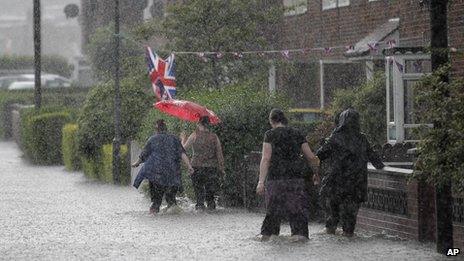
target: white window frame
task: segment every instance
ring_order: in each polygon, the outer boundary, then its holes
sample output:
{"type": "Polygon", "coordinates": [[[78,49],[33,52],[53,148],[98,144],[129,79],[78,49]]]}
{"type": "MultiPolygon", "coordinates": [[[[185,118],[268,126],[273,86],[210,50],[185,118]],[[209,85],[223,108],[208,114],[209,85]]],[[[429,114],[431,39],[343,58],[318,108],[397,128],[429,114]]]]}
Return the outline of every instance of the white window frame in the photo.
{"type": "Polygon", "coordinates": [[[322,6],[322,10],[326,10],[333,9],[337,8],[342,7],[350,6],[350,0],[331,0],[334,1],[334,4],[330,4],[330,5],[323,3],[326,1],[332,1],[330,0],[322,0],[321,4],[322,6]],[[341,4],[340,5],[340,1],[346,1],[341,4]]]}
{"type": "Polygon", "coordinates": [[[386,101],[387,135],[388,143],[392,144],[406,142],[417,142],[420,140],[405,140],[405,133],[406,129],[411,129],[425,126],[430,127],[434,126],[431,124],[404,124],[404,80],[418,81],[425,75],[431,74],[429,73],[405,73],[401,72],[395,62],[401,63],[406,71],[406,67],[405,60],[430,60],[430,55],[426,54],[405,54],[403,55],[395,55],[387,57],[386,62],[386,101]],[[393,77],[393,93],[390,93],[390,77],[393,77]],[[390,139],[391,129],[395,128],[395,139],[390,139]],[[393,110],[394,119],[389,118],[391,110],[393,110]],[[393,60],[392,71],[388,63],[393,60]],[[393,96],[393,104],[390,104],[390,97],[393,96]]]}
{"type": "Polygon", "coordinates": [[[284,16],[292,16],[306,13],[308,10],[308,0],[283,0],[283,4],[286,9],[288,9],[289,10],[285,10],[284,16]]]}

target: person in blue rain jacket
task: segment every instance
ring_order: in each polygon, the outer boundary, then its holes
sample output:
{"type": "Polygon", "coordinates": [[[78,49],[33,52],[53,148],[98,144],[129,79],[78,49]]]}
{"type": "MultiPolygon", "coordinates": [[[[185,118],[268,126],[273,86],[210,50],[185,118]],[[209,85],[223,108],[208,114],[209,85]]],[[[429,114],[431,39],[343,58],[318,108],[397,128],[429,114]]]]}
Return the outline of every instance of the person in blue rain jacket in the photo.
{"type": "Polygon", "coordinates": [[[167,133],[167,126],[163,120],[157,120],[157,133],[150,137],[145,145],[143,150],[140,155],[138,161],[132,164],[132,167],[138,167],[142,162],[143,164],[134,182],[133,186],[138,188],[145,178],[149,181],[150,190],[152,205],[149,212],[153,214],[158,213],[164,196],[169,207],[176,205],[176,194],[182,186],[181,177],[181,159],[187,166],[190,174],[193,174],[193,169],[182,145],[180,140],[177,136],[167,133]]]}

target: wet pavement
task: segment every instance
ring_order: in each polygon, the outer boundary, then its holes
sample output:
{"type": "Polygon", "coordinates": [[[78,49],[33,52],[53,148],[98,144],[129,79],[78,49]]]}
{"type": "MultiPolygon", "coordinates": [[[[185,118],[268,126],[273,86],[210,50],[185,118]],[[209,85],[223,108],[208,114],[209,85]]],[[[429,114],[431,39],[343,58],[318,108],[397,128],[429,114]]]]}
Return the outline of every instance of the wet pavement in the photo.
{"type": "MultiPolygon", "coordinates": [[[[20,152],[15,144],[10,142],[0,142],[0,260],[194,260],[440,260],[445,259],[434,252],[433,245],[423,245],[413,241],[403,241],[380,235],[367,234],[360,231],[356,237],[351,239],[322,234],[323,226],[319,224],[310,224],[310,241],[306,243],[290,243],[287,237],[282,236],[265,243],[256,242],[252,239],[259,231],[263,215],[235,209],[221,209],[212,213],[195,213],[189,203],[183,203],[184,212],[180,214],[165,214],[155,217],[148,215],[149,200],[133,188],[99,184],[87,181],[80,172],[66,172],[63,167],[38,167],[27,164],[20,156],[20,152]]],[[[282,234],[288,235],[289,227],[284,224],[282,234]]]]}

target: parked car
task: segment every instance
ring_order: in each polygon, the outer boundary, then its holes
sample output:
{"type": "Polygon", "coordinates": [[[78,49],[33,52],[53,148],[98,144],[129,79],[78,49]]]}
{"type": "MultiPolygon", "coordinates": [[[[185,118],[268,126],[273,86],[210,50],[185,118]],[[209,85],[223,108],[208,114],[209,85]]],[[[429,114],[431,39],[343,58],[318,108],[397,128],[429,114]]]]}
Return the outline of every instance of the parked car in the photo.
{"type": "Polygon", "coordinates": [[[4,90],[8,89],[10,85],[14,82],[29,81],[27,78],[21,75],[15,75],[13,76],[8,76],[0,77],[0,90],[4,90]]]}
{"type": "MultiPolygon", "coordinates": [[[[31,84],[31,82],[34,83],[35,78],[35,74],[23,74],[21,75],[0,77],[0,89],[17,90],[21,90],[34,89],[35,84],[31,84]]],[[[71,87],[71,81],[64,77],[58,75],[50,74],[42,74],[41,77],[41,83],[44,88],[67,88],[71,87]]]]}

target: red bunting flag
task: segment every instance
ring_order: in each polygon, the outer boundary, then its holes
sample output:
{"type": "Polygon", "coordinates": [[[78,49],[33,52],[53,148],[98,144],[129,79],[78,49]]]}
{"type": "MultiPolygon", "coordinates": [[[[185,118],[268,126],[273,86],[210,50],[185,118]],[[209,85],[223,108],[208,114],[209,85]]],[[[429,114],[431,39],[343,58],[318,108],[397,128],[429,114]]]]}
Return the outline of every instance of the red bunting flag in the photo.
{"type": "Polygon", "coordinates": [[[290,57],[290,52],[287,50],[285,50],[280,53],[282,54],[284,58],[288,59],[292,59],[290,57]]]}
{"type": "Polygon", "coordinates": [[[325,49],[324,47],[324,52],[325,54],[329,54],[332,53],[333,49],[330,47],[326,47],[325,49]]]}
{"type": "Polygon", "coordinates": [[[240,59],[243,58],[243,54],[240,52],[234,52],[233,54],[236,59],[240,59]]]}
{"type": "Polygon", "coordinates": [[[223,58],[224,54],[220,52],[216,52],[216,58],[219,59],[223,58]]]}

